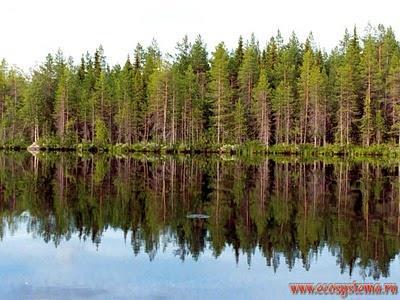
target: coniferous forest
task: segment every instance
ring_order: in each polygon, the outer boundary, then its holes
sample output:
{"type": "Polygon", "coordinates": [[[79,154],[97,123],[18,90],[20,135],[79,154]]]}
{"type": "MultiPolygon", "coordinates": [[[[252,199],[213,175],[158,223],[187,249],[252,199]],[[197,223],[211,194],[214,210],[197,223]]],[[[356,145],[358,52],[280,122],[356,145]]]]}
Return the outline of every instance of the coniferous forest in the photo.
{"type": "Polygon", "coordinates": [[[267,41],[258,41],[254,35],[247,39],[239,38],[236,47],[229,49],[222,42],[213,47],[207,45],[199,35],[193,42],[186,37],[177,43],[175,54],[163,54],[155,41],[147,47],[138,44],[122,65],[108,65],[102,46],[98,47],[95,52],[83,54],[80,61],[74,61],[60,52],[47,55],[43,62],[28,73],[8,64],[3,60],[0,67],[0,139],[3,147],[24,147],[37,140],[39,144],[66,147],[89,145],[105,148],[109,145],[166,145],[200,149],[214,146],[256,144],[266,147],[284,145],[308,145],[316,147],[331,145],[345,146],[400,145],[400,45],[391,27],[369,25],[360,35],[356,28],[346,32],[337,46],[328,53],[320,48],[311,33],[305,41],[299,41],[294,32],[286,41],[279,32],[267,41]]]}

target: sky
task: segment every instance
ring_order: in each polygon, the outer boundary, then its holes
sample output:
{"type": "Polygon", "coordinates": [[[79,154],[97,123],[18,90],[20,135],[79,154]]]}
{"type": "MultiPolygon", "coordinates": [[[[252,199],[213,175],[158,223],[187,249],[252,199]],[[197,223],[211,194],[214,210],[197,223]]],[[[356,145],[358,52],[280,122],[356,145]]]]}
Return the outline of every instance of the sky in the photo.
{"type": "Polygon", "coordinates": [[[272,1],[250,0],[199,0],[195,1],[183,0],[111,0],[0,0],[0,30],[1,34],[0,51],[0,58],[4,58],[11,64],[27,69],[42,62],[47,53],[53,53],[61,48],[66,56],[71,56],[77,61],[86,50],[92,52],[101,44],[104,48],[106,57],[111,64],[122,63],[126,60],[128,54],[132,54],[136,44],[149,45],[152,39],[156,39],[163,52],[174,53],[175,45],[186,33],[192,41],[198,34],[202,36],[211,51],[219,41],[224,41],[228,48],[234,48],[240,35],[248,39],[253,32],[259,41],[261,48],[279,29],[285,39],[294,30],[302,42],[312,30],[317,46],[327,50],[333,48],[343,36],[345,28],[352,29],[355,24],[362,32],[369,21],[373,26],[381,23],[394,29],[395,33],[400,32],[399,4],[394,0],[337,0],[333,1],[313,0],[280,0],[272,1]]]}
{"type": "MultiPolygon", "coordinates": [[[[318,255],[311,255],[310,269],[306,272],[301,258],[296,259],[293,268],[289,269],[281,253],[277,253],[280,257],[280,263],[275,272],[273,266],[267,266],[267,262],[259,248],[252,253],[250,267],[247,263],[247,254],[240,252],[238,264],[235,260],[235,252],[231,246],[226,246],[216,260],[211,246],[207,243],[206,248],[196,261],[190,254],[182,261],[174,254],[178,247],[171,237],[162,236],[161,239],[170,241],[156,253],[154,260],[150,261],[148,254],[143,252],[143,245],[139,255],[134,255],[129,239],[125,242],[122,230],[109,229],[103,233],[98,247],[88,239],[84,241],[75,234],[66,242],[63,238],[57,248],[52,241],[45,243],[41,237],[31,238],[34,234],[26,232],[27,223],[21,221],[11,236],[7,231],[1,243],[0,252],[0,299],[188,299],[291,299],[288,283],[299,282],[331,282],[335,283],[368,282],[398,282],[400,271],[398,267],[399,256],[394,257],[390,265],[390,277],[373,280],[371,275],[364,277],[357,260],[351,277],[348,270],[341,272],[337,257],[326,246],[319,250],[318,255]]],[[[366,299],[398,299],[389,295],[370,297],[366,299]]],[[[317,299],[317,297],[296,295],[293,299],[317,299]]],[[[342,299],[335,295],[324,295],[323,300],[342,299]]],[[[359,299],[350,296],[345,299],[359,299]]]]}

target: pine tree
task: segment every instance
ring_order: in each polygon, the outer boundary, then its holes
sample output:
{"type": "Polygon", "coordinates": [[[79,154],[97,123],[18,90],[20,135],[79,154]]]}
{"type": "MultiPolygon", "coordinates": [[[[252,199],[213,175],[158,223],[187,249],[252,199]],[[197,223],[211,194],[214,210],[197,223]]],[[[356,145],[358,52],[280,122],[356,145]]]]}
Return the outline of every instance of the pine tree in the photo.
{"type": "Polygon", "coordinates": [[[60,77],[58,81],[58,85],[56,91],[56,95],[55,99],[56,103],[55,108],[55,117],[58,136],[60,137],[62,143],[64,143],[65,135],[68,134],[69,116],[70,118],[70,91],[72,83],[71,72],[68,67],[64,66],[60,72],[60,77]]]}
{"type": "Polygon", "coordinates": [[[230,103],[231,91],[229,80],[228,63],[229,65],[229,57],[226,49],[224,43],[219,43],[212,54],[213,56],[211,63],[210,78],[211,76],[210,89],[211,99],[212,103],[213,121],[216,131],[216,143],[219,144],[224,143],[229,137],[229,133],[232,111],[230,103]]]}
{"type": "Polygon", "coordinates": [[[42,134],[45,137],[51,136],[54,131],[54,122],[53,117],[55,98],[56,84],[57,86],[54,60],[52,56],[48,55],[44,63],[40,66],[38,70],[34,70],[32,75],[31,82],[26,92],[23,106],[23,114],[26,121],[27,125],[31,130],[30,137],[31,140],[37,141],[42,134]]]}
{"type": "Polygon", "coordinates": [[[356,119],[362,116],[359,114],[360,106],[358,103],[360,84],[359,63],[360,65],[360,49],[357,35],[355,30],[351,39],[346,30],[346,34],[343,42],[342,59],[337,62],[339,65],[337,68],[337,80],[336,84],[338,89],[338,95],[337,126],[336,139],[341,145],[345,144],[349,144],[353,141],[357,141],[356,119]]]}
{"type": "Polygon", "coordinates": [[[295,124],[294,114],[296,111],[296,106],[294,102],[294,85],[295,68],[292,53],[290,48],[285,48],[280,50],[277,68],[278,85],[275,91],[272,101],[272,109],[275,119],[275,142],[280,143],[284,142],[288,145],[291,141],[295,141],[296,132],[294,130],[295,124]]]}
{"type": "Polygon", "coordinates": [[[84,142],[91,140],[91,136],[90,132],[91,128],[90,115],[91,104],[88,100],[90,98],[94,83],[93,71],[91,58],[89,54],[86,54],[86,57],[82,57],[80,65],[78,69],[77,76],[77,80],[78,92],[77,92],[79,112],[77,117],[78,119],[79,128],[78,132],[84,142]]]}
{"type": "Polygon", "coordinates": [[[177,51],[177,53],[175,59],[175,65],[178,69],[178,73],[184,73],[188,68],[191,63],[192,58],[190,53],[192,47],[188,39],[187,35],[185,35],[182,41],[178,43],[176,47],[177,51]]]}
{"type": "Polygon", "coordinates": [[[243,102],[239,99],[238,99],[235,105],[234,113],[233,118],[233,126],[232,131],[235,137],[235,142],[239,144],[243,142],[246,135],[246,126],[245,111],[243,102]]]}
{"type": "Polygon", "coordinates": [[[164,62],[160,61],[158,66],[153,72],[150,78],[149,89],[149,107],[148,109],[150,125],[149,126],[149,132],[152,137],[154,141],[158,142],[167,143],[168,125],[168,111],[170,99],[171,89],[171,76],[169,68],[169,65],[164,62]]]}
{"type": "Polygon", "coordinates": [[[144,124],[144,140],[147,141],[150,136],[150,126],[154,124],[154,120],[151,120],[152,114],[150,110],[152,100],[150,99],[152,93],[154,96],[154,91],[152,85],[154,82],[156,75],[154,77],[153,74],[154,72],[160,69],[161,63],[161,53],[155,40],[153,40],[151,45],[148,47],[143,55],[144,59],[143,70],[143,80],[145,87],[146,109],[145,114],[145,118],[143,122],[144,124]]]}
{"type": "MultiPolygon", "coordinates": [[[[92,140],[95,140],[96,134],[96,124],[100,124],[100,120],[102,124],[100,127],[103,129],[103,125],[106,126],[107,119],[106,112],[106,107],[108,100],[108,93],[107,88],[106,75],[105,71],[101,70],[97,77],[91,95],[91,106],[92,128],[92,140]]],[[[97,72],[95,67],[95,69],[95,75],[97,72]]]]}
{"type": "Polygon", "coordinates": [[[0,64],[0,114],[1,118],[0,120],[2,124],[1,128],[2,134],[1,134],[3,141],[5,138],[5,126],[4,117],[6,109],[6,104],[8,92],[7,84],[8,68],[6,61],[3,59],[0,64]]]}
{"type": "Polygon", "coordinates": [[[310,111],[311,113],[309,118],[312,138],[313,143],[315,147],[320,145],[324,143],[326,137],[325,136],[326,132],[325,131],[326,126],[325,125],[326,118],[325,97],[324,93],[325,85],[325,79],[319,65],[315,64],[311,69],[310,78],[310,111]]]}
{"type": "Polygon", "coordinates": [[[303,62],[301,68],[299,82],[300,104],[300,139],[301,143],[307,143],[308,141],[310,125],[309,122],[310,117],[311,87],[311,73],[314,66],[314,61],[313,52],[310,47],[304,54],[303,58],[303,62]]]}
{"type": "Polygon", "coordinates": [[[377,95],[378,89],[378,65],[376,51],[376,47],[374,38],[370,32],[366,38],[364,42],[364,48],[361,61],[361,65],[362,71],[363,81],[365,89],[365,94],[363,110],[363,115],[361,121],[361,128],[363,145],[368,146],[373,142],[374,132],[375,134],[376,129],[374,125],[375,113],[378,108],[379,110],[380,103],[378,103],[377,95]]]}
{"type": "Polygon", "coordinates": [[[257,127],[258,137],[261,142],[268,146],[269,146],[270,142],[271,132],[271,90],[265,72],[262,72],[259,79],[257,86],[254,93],[254,114],[257,121],[257,127]]]}
{"type": "Polygon", "coordinates": [[[5,104],[6,110],[2,117],[2,121],[1,124],[2,128],[6,130],[3,142],[8,141],[11,143],[15,143],[24,139],[24,134],[25,126],[20,114],[21,109],[21,105],[23,101],[24,93],[27,83],[26,79],[22,73],[14,68],[12,68],[7,71],[6,82],[8,91],[5,104]]]}
{"type": "Polygon", "coordinates": [[[398,51],[391,59],[389,74],[388,77],[388,88],[389,92],[388,93],[390,101],[390,113],[391,133],[395,140],[397,138],[398,145],[400,146],[400,55],[398,51]]]}
{"type": "Polygon", "coordinates": [[[133,126],[132,122],[135,116],[136,111],[133,108],[133,93],[134,95],[133,86],[133,80],[134,74],[133,67],[129,58],[129,56],[124,66],[119,75],[118,86],[119,91],[118,92],[119,96],[118,103],[116,118],[117,130],[117,140],[120,142],[131,143],[133,138],[133,126]]]}
{"type": "Polygon", "coordinates": [[[143,51],[142,47],[139,43],[135,49],[133,69],[132,88],[133,93],[132,106],[132,115],[133,137],[133,142],[137,142],[145,137],[146,137],[145,129],[146,127],[145,123],[146,119],[145,118],[147,106],[147,100],[146,96],[145,83],[143,73],[143,51]]]}
{"type": "Polygon", "coordinates": [[[385,123],[382,112],[380,109],[378,109],[375,116],[375,120],[374,124],[376,129],[376,143],[378,144],[382,143],[383,137],[383,135],[385,131],[385,123]]]}
{"type": "Polygon", "coordinates": [[[364,102],[364,109],[363,116],[361,120],[361,128],[363,144],[364,146],[368,146],[370,145],[373,133],[373,121],[372,108],[370,95],[367,91],[364,102]]]}
{"type": "Polygon", "coordinates": [[[288,144],[289,142],[297,143],[300,135],[300,119],[299,115],[300,109],[297,99],[299,98],[297,89],[300,72],[299,70],[301,61],[301,56],[299,43],[295,34],[293,33],[290,38],[288,43],[283,47],[279,48],[279,53],[277,69],[278,86],[275,93],[273,105],[274,112],[277,112],[275,118],[275,129],[276,133],[275,142],[278,143],[284,142],[288,144]]]}
{"type": "Polygon", "coordinates": [[[190,144],[198,141],[201,136],[202,131],[204,126],[202,116],[202,105],[195,74],[190,64],[189,66],[182,76],[182,80],[180,90],[180,96],[182,100],[181,127],[181,137],[182,141],[188,141],[190,144]]]}
{"type": "Polygon", "coordinates": [[[232,98],[231,100],[233,104],[237,103],[241,95],[240,90],[239,77],[238,79],[239,73],[239,71],[241,67],[243,62],[244,52],[243,38],[240,35],[238,42],[238,44],[236,48],[233,53],[231,53],[229,61],[229,72],[230,84],[232,91],[232,98]]]}
{"type": "Polygon", "coordinates": [[[246,125],[249,131],[249,137],[252,138],[256,135],[255,130],[255,122],[254,118],[251,113],[252,108],[253,90],[257,82],[259,74],[259,52],[258,45],[255,39],[254,35],[252,35],[251,40],[247,44],[244,53],[243,57],[243,61],[240,67],[238,75],[239,84],[240,96],[244,103],[245,109],[246,125]]]}
{"type": "Polygon", "coordinates": [[[171,106],[172,110],[171,122],[172,130],[172,138],[173,144],[177,139],[185,141],[192,137],[191,133],[192,131],[191,125],[193,125],[191,120],[193,111],[192,102],[194,96],[193,89],[195,85],[195,77],[191,65],[191,54],[190,56],[191,45],[186,35],[183,40],[176,47],[178,52],[175,57],[172,67],[172,102],[171,106]]]}
{"type": "MultiPolygon", "coordinates": [[[[277,88],[278,82],[278,76],[277,72],[279,56],[279,46],[274,37],[272,37],[267,45],[266,49],[264,52],[263,67],[266,71],[267,79],[270,85],[273,90],[277,88]]],[[[279,32],[278,35],[277,39],[279,39],[279,32]]]]}
{"type": "Polygon", "coordinates": [[[385,125],[390,127],[392,124],[390,118],[390,111],[391,109],[389,97],[389,78],[390,66],[393,55],[399,50],[399,46],[396,40],[395,35],[391,27],[387,28],[386,29],[383,25],[379,25],[378,28],[377,53],[378,51],[378,82],[379,98],[381,101],[381,107],[384,119],[385,119],[385,125]]]}

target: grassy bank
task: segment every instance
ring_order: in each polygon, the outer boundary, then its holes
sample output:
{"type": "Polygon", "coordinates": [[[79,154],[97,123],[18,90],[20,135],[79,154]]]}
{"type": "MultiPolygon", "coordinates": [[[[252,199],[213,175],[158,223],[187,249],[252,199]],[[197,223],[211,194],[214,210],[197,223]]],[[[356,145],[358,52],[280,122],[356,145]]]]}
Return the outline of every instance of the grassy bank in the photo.
{"type": "MultiPolygon", "coordinates": [[[[81,143],[74,145],[61,145],[43,142],[39,142],[40,147],[40,151],[70,151],[84,153],[92,153],[105,152],[115,154],[133,153],[135,152],[140,153],[181,154],[235,154],[244,156],[256,154],[281,155],[293,155],[306,157],[310,156],[323,157],[383,157],[400,158],[400,146],[393,144],[386,144],[374,145],[366,147],[355,145],[348,145],[344,146],[336,145],[329,145],[318,147],[308,144],[299,145],[291,144],[292,145],[281,144],[273,145],[268,147],[258,142],[249,142],[241,144],[225,144],[221,145],[209,144],[194,144],[190,145],[182,144],[159,144],[151,142],[145,143],[105,145],[98,145],[91,143],[81,143]]],[[[19,151],[25,151],[29,145],[24,143],[1,145],[0,148],[4,150],[19,151]]]]}

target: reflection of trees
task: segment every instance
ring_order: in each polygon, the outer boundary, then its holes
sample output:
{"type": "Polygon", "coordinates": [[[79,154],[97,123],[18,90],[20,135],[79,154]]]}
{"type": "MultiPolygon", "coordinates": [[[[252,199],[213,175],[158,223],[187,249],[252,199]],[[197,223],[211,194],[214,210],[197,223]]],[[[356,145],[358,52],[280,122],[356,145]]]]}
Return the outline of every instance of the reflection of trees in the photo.
{"type": "Polygon", "coordinates": [[[174,253],[183,260],[189,255],[197,259],[206,247],[211,247],[215,256],[219,256],[227,245],[231,246],[238,256],[241,252],[247,255],[249,264],[257,246],[266,258],[266,263],[276,268],[284,261],[291,269],[297,258],[301,260],[305,268],[310,268],[312,259],[326,245],[337,258],[338,265],[342,272],[351,272],[358,266],[365,276],[376,277],[389,275],[389,263],[399,251],[400,219],[400,167],[396,165],[381,165],[375,162],[365,162],[357,163],[339,160],[331,163],[317,161],[305,162],[264,159],[231,160],[214,157],[141,157],[111,158],[105,155],[82,158],[70,155],[52,155],[40,157],[36,161],[31,157],[20,154],[0,155],[0,239],[7,230],[15,231],[20,224],[27,224],[27,231],[47,242],[51,241],[56,245],[76,234],[99,245],[103,232],[109,228],[120,228],[130,242],[134,253],[147,252],[151,260],[169,244],[175,247],[174,253]],[[206,213],[211,217],[206,220],[194,220],[186,218],[187,213],[206,213]]]}

